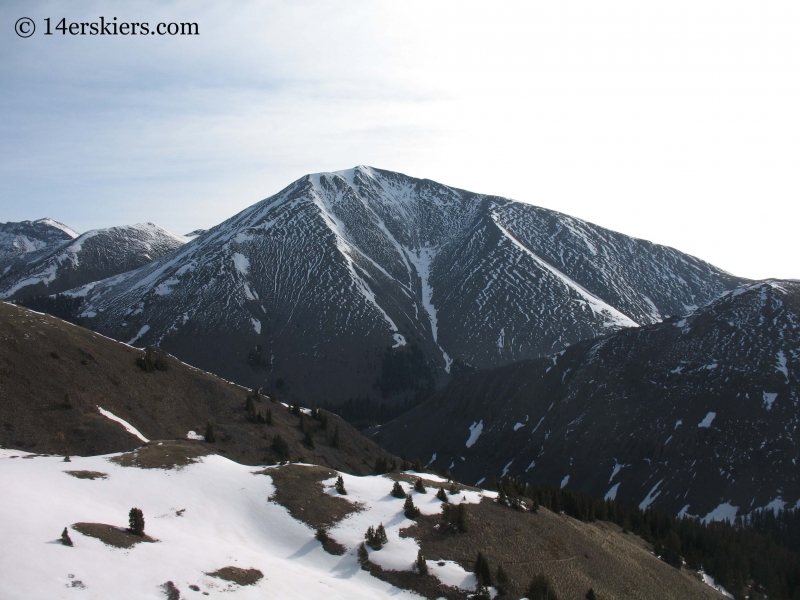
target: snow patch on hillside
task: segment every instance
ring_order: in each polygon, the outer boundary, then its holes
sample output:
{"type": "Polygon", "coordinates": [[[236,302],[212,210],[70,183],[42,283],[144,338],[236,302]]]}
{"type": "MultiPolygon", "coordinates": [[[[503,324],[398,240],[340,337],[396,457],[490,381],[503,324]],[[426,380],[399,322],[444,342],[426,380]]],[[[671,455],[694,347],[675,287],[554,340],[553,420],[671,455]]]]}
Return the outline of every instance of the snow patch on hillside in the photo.
{"type": "Polygon", "coordinates": [[[122,425],[128,432],[136,437],[146,444],[150,441],[146,438],[134,427],[131,424],[110,412],[98,406],[98,410],[101,414],[109,419],[118,423],[122,425]]]}
{"type": "Polygon", "coordinates": [[[471,448],[476,442],[481,434],[483,430],[483,423],[482,419],[479,423],[474,423],[469,427],[470,435],[466,443],[466,448],[471,448]]]}

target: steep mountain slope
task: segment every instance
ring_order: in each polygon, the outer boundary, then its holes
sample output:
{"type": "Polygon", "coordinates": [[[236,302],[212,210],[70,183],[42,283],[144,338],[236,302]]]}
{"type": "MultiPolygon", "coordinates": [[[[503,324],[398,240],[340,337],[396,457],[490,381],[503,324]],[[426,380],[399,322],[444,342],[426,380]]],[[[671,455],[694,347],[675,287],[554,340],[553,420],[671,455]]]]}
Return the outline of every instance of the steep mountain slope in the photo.
{"type": "Polygon", "coordinates": [[[0,223],[0,277],[12,263],[38,252],[76,238],[80,235],[65,225],[51,219],[46,218],[33,221],[28,221],[0,223]]]}
{"type": "Polygon", "coordinates": [[[330,414],[325,424],[306,415],[301,418],[283,405],[262,396],[254,401],[254,409],[266,417],[268,410],[273,423],[255,423],[248,419],[246,404],[250,391],[184,364],[170,356],[160,356],[167,370],[144,371],[137,363],[146,353],[50,316],[0,302],[0,446],[36,452],[87,455],[131,450],[143,446],[143,439],[202,439],[209,421],[213,423],[217,440],[212,444],[197,443],[209,451],[228,455],[243,463],[256,464],[298,457],[354,473],[370,472],[378,457],[387,455],[340,418],[330,414]],[[287,443],[283,456],[274,449],[274,437],[278,435],[287,443]],[[305,431],[315,440],[312,448],[305,431]]]}
{"type": "Polygon", "coordinates": [[[727,518],[767,505],[775,508],[800,506],[798,426],[800,390],[800,281],[769,281],[744,286],[683,317],[636,329],[624,330],[602,339],[582,342],[556,355],[462,376],[433,398],[380,429],[371,437],[393,452],[419,458],[470,482],[509,475],[536,484],[560,485],[592,495],[707,518],[727,518]]]}
{"type": "Polygon", "coordinates": [[[247,385],[265,385],[306,402],[342,402],[350,398],[405,399],[448,378],[452,366],[490,367],[558,351],[577,341],[624,328],[652,322],[708,301],[741,281],[686,254],[609,231],[565,215],[502,198],[476,194],[386,171],[360,167],[347,171],[309,175],[196,238],[178,252],[143,268],[70,292],[86,298],[84,315],[95,329],[120,340],[161,346],[187,361],[247,385]]]}
{"type": "MultiPolygon", "coordinates": [[[[4,599],[53,598],[262,598],[346,599],[419,598],[423,596],[394,586],[441,592],[424,597],[466,600],[475,589],[474,561],[478,549],[484,552],[493,567],[503,565],[509,575],[509,598],[519,598],[534,573],[548,573],[561,599],[582,599],[591,586],[603,597],[649,600],[723,599],[694,573],[676,569],[657,559],[640,539],[606,523],[582,523],[542,508],[536,513],[521,513],[493,502],[496,493],[462,488],[447,504],[464,506],[471,528],[465,533],[436,532],[443,505],[432,492],[420,494],[407,481],[402,484],[422,513],[417,524],[403,514],[404,500],[389,495],[393,482],[389,476],[342,476],[347,495],[338,495],[333,488],[337,473],[309,465],[290,465],[256,470],[216,455],[204,456],[181,468],[139,468],[125,464],[125,455],[85,457],[65,464],[61,458],[0,450],[0,479],[6,485],[0,499],[0,535],[9,548],[0,564],[4,599]],[[365,569],[359,563],[357,551],[367,529],[384,523],[387,541],[380,550],[369,550],[365,569]],[[126,532],[128,510],[134,505],[144,511],[145,539],[126,532]],[[420,548],[425,552],[428,576],[412,571],[420,548]],[[323,545],[314,534],[320,522],[325,524],[330,542],[323,545]],[[65,527],[73,546],[64,546],[58,539],[65,527]]],[[[442,484],[435,476],[428,484],[442,484]]]]}
{"type": "Polygon", "coordinates": [[[36,295],[50,295],[140,267],[169,253],[189,240],[149,223],[135,225],[93,230],[56,245],[50,244],[34,254],[25,255],[10,265],[0,278],[0,298],[17,300],[36,295]]]}

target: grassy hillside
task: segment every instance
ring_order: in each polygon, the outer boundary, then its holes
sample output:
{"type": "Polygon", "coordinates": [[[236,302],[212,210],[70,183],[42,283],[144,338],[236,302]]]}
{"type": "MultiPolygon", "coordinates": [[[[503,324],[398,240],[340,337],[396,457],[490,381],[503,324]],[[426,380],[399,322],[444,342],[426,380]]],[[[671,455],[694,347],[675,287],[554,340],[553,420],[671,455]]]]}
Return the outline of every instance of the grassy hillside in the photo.
{"type": "Polygon", "coordinates": [[[145,351],[122,344],[56,318],[6,303],[0,303],[0,446],[40,453],[91,455],[131,450],[144,443],[120,424],[101,414],[99,407],[130,424],[149,440],[186,439],[189,431],[203,436],[210,421],[216,438],[212,451],[246,464],[266,464],[282,459],[300,459],[352,473],[370,473],[379,456],[390,457],[340,418],[329,414],[322,420],[289,409],[281,403],[262,395],[254,399],[248,415],[247,404],[252,392],[157,352],[151,355],[151,370],[147,370],[145,351]],[[286,442],[285,446],[273,444],[277,434],[286,442]]]}

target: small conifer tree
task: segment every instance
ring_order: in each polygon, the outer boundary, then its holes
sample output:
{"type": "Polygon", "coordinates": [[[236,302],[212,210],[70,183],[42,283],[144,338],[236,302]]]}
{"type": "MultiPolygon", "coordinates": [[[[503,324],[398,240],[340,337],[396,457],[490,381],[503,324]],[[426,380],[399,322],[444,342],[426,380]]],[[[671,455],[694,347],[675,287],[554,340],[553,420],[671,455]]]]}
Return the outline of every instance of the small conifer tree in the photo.
{"type": "Polygon", "coordinates": [[[300,407],[299,403],[295,402],[292,407],[291,411],[294,415],[299,417],[299,416],[303,414],[300,407]]]}
{"type": "Polygon", "coordinates": [[[449,492],[450,495],[454,495],[458,494],[460,490],[455,482],[456,481],[452,481],[450,485],[449,492]]]}
{"type": "Polygon", "coordinates": [[[487,586],[491,586],[493,584],[491,570],[488,561],[480,550],[477,555],[474,568],[474,572],[479,579],[487,586]]]}
{"type": "Polygon", "coordinates": [[[272,447],[273,451],[282,459],[287,459],[289,455],[289,446],[285,439],[279,434],[275,434],[273,438],[272,447]]]}
{"type": "Polygon", "coordinates": [[[252,421],[256,421],[257,419],[255,404],[252,396],[248,395],[246,399],[246,404],[245,408],[247,417],[248,420],[252,421]]]}
{"type": "Polygon", "coordinates": [[[341,449],[341,444],[338,423],[335,428],[331,444],[335,449],[341,449]]]}
{"type": "Polygon", "coordinates": [[[305,433],[304,442],[309,448],[314,449],[315,447],[314,439],[313,434],[310,428],[307,428],[306,432],[305,433]]]}
{"type": "Polygon", "coordinates": [[[403,488],[398,481],[395,481],[391,493],[393,497],[402,499],[406,497],[406,493],[403,488]]]}
{"type": "Polygon", "coordinates": [[[205,433],[205,441],[208,443],[215,443],[216,438],[213,426],[211,422],[212,421],[208,421],[205,433]]]}
{"type": "Polygon", "coordinates": [[[436,497],[441,501],[445,503],[449,502],[449,500],[447,494],[443,488],[444,487],[440,487],[438,493],[437,491],[436,497]]]}
{"type": "Polygon", "coordinates": [[[387,544],[389,540],[384,527],[382,523],[381,523],[376,530],[376,535],[382,544],[387,544]]]}
{"type": "Polygon", "coordinates": [[[61,534],[61,535],[60,539],[63,545],[71,547],[73,546],[73,543],[69,535],[67,527],[65,527],[61,534]]]}
{"type": "Polygon", "coordinates": [[[129,530],[134,534],[140,536],[144,536],[145,521],[144,519],[142,510],[134,507],[129,512],[129,530]]]}
{"type": "Polygon", "coordinates": [[[404,506],[404,513],[406,517],[410,519],[414,519],[418,517],[420,513],[419,509],[415,506],[411,495],[407,494],[404,506]]]}
{"type": "Polygon", "coordinates": [[[586,600],[598,600],[598,598],[593,588],[590,588],[586,594],[586,600]]]}
{"type": "Polygon", "coordinates": [[[357,553],[359,563],[364,569],[369,561],[369,554],[364,543],[362,542],[359,547],[357,553]]]}
{"type": "Polygon", "coordinates": [[[265,415],[265,420],[266,424],[272,426],[273,424],[273,416],[271,408],[267,408],[265,415]]]}
{"type": "Polygon", "coordinates": [[[419,549],[416,564],[417,570],[420,575],[428,575],[428,569],[426,561],[421,549],[419,549]]]}
{"type": "Polygon", "coordinates": [[[526,595],[529,600],[556,600],[558,599],[557,595],[548,578],[542,574],[538,574],[532,578],[527,590],[526,595]]]}
{"type": "Polygon", "coordinates": [[[329,418],[327,412],[321,409],[320,409],[319,413],[320,415],[320,419],[321,427],[323,430],[327,430],[329,422],[329,418]]]}
{"type": "Polygon", "coordinates": [[[427,491],[421,478],[417,478],[417,479],[414,485],[414,490],[418,492],[423,494],[427,493],[427,491]]]}
{"type": "Polygon", "coordinates": [[[499,595],[504,596],[508,593],[509,578],[502,565],[497,568],[495,576],[495,586],[497,590],[499,595]]]}
{"type": "Polygon", "coordinates": [[[340,474],[337,478],[335,485],[335,488],[338,493],[342,495],[347,495],[347,493],[342,476],[340,474]]]}

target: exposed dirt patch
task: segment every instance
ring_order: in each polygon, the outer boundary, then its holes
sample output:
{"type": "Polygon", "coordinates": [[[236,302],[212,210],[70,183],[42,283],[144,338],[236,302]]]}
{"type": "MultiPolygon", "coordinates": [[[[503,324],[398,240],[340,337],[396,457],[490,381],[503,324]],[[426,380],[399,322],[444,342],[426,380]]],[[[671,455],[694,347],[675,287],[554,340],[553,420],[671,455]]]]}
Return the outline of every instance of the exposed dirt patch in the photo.
{"type": "Polygon", "coordinates": [[[235,583],[242,586],[252,585],[256,583],[264,577],[263,573],[259,570],[254,568],[248,569],[244,569],[237,567],[227,566],[210,573],[206,573],[207,575],[235,583]]]}
{"type": "MultiPolygon", "coordinates": [[[[425,473],[416,474],[398,473],[387,473],[386,476],[394,480],[406,482],[413,485],[417,479],[422,479],[423,483],[430,493],[436,493],[440,487],[444,488],[448,492],[451,484],[447,482],[441,482],[427,478],[425,473]]],[[[458,490],[463,490],[480,491],[480,488],[457,483],[458,490]]]]}
{"type": "Polygon", "coordinates": [[[108,474],[101,472],[97,471],[83,470],[69,470],[63,472],[65,473],[79,479],[87,479],[91,480],[98,479],[108,479],[108,474]]]}
{"type": "Polygon", "coordinates": [[[283,466],[266,469],[255,473],[271,476],[277,492],[270,498],[287,509],[293,517],[315,528],[329,528],[349,515],[360,510],[359,506],[341,497],[328,495],[320,482],[336,476],[336,472],[323,467],[289,464],[283,466]]]}
{"type": "Polygon", "coordinates": [[[100,540],[107,545],[119,548],[131,548],[141,542],[152,543],[159,541],[147,535],[141,536],[136,535],[125,529],[106,524],[78,522],[72,525],[72,529],[84,535],[96,538],[100,540]]]}
{"type": "Polygon", "coordinates": [[[466,600],[470,594],[458,588],[445,585],[432,575],[423,575],[410,571],[404,571],[386,570],[370,561],[361,567],[375,577],[402,589],[412,590],[427,598],[434,599],[445,598],[449,600],[466,600]]]}
{"type": "Polygon", "coordinates": [[[107,459],[122,466],[149,469],[176,469],[197,462],[200,457],[208,455],[213,452],[207,445],[199,442],[183,441],[164,441],[158,442],[154,441],[138,449],[107,459]]]}
{"type": "Polygon", "coordinates": [[[584,523],[542,508],[536,513],[522,512],[500,505],[489,499],[484,499],[479,505],[467,505],[467,533],[448,533],[441,526],[441,515],[419,517],[416,524],[402,531],[401,535],[415,538],[420,542],[423,553],[429,560],[453,560],[471,572],[478,550],[486,556],[493,573],[501,564],[508,575],[510,597],[521,597],[533,576],[541,572],[549,577],[560,597],[583,598],[591,586],[600,597],[608,599],[677,600],[719,597],[715,591],[701,582],[693,573],[677,570],[656,558],[642,539],[630,534],[622,534],[618,527],[607,522],[584,523]]]}

